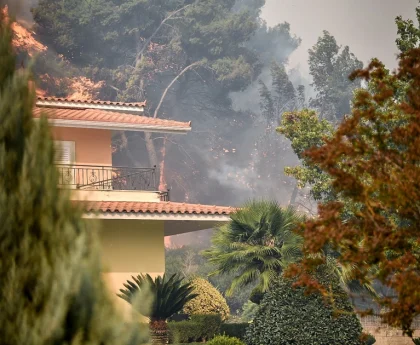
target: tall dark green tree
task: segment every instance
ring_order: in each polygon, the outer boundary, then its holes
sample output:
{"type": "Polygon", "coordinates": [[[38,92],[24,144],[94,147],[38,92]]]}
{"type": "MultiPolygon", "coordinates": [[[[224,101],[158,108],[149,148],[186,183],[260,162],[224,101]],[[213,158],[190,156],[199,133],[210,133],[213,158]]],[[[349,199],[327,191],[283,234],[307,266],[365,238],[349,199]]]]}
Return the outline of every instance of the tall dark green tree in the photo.
{"type": "Polygon", "coordinates": [[[57,188],[58,174],[54,165],[54,148],[46,118],[36,123],[31,116],[35,100],[34,89],[30,83],[30,72],[26,70],[16,70],[16,62],[11,43],[12,34],[7,18],[0,12],[0,213],[0,314],[0,343],[13,345],[28,344],[139,344],[139,334],[124,323],[115,310],[103,281],[95,231],[82,220],[80,211],[76,210],[65,192],[57,188]]]}
{"type": "Polygon", "coordinates": [[[356,56],[350,52],[350,48],[346,46],[342,49],[337,43],[334,37],[328,32],[324,31],[323,36],[319,37],[317,42],[309,52],[309,57],[308,61],[311,75],[313,79],[312,85],[317,93],[316,97],[309,102],[310,107],[317,109],[322,117],[334,122],[342,119],[343,116],[350,113],[350,108],[354,90],[361,87],[361,81],[352,81],[348,78],[352,72],[363,67],[362,62],[358,60],[356,56]]]}
{"type": "Polygon", "coordinates": [[[276,62],[272,62],[270,71],[271,73],[271,88],[268,88],[264,82],[260,81],[260,105],[263,116],[270,122],[273,122],[277,124],[284,112],[290,110],[294,110],[298,105],[298,94],[289,78],[284,66],[279,64],[276,62]]]}

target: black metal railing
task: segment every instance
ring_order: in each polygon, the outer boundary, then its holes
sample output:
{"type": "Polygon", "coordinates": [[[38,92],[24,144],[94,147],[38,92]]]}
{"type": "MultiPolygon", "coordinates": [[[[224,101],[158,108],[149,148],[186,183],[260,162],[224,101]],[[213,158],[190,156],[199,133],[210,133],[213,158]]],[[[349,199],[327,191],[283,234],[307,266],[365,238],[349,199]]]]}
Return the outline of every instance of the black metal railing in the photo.
{"type": "Polygon", "coordinates": [[[160,192],[160,200],[163,201],[170,201],[169,194],[169,189],[168,191],[160,192]]]}
{"type": "Polygon", "coordinates": [[[83,165],[62,165],[57,165],[59,176],[59,186],[88,190],[142,190],[157,191],[156,178],[156,168],[140,168],[118,167],[105,166],[83,165]]]}

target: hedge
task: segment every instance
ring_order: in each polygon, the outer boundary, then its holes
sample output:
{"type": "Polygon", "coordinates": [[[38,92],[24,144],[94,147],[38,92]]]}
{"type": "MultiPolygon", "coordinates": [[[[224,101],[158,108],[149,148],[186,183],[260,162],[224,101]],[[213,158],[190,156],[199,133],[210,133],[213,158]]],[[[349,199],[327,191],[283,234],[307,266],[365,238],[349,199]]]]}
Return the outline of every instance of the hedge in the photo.
{"type": "Polygon", "coordinates": [[[212,339],[215,335],[220,334],[221,320],[220,315],[192,315],[190,321],[170,322],[169,321],[168,325],[170,332],[170,339],[172,343],[186,343],[204,341],[212,339]]]}
{"type": "Polygon", "coordinates": [[[170,343],[186,343],[197,342],[201,341],[202,335],[201,329],[201,325],[197,323],[190,321],[182,321],[178,322],[168,322],[168,326],[170,334],[170,343]]]}
{"type": "Polygon", "coordinates": [[[230,337],[222,335],[220,335],[215,337],[206,344],[209,345],[244,345],[244,343],[239,339],[234,337],[230,337]]]}
{"type": "Polygon", "coordinates": [[[243,340],[245,337],[246,331],[249,325],[249,323],[223,323],[220,328],[220,333],[227,336],[232,337],[239,338],[237,339],[243,340]]]}

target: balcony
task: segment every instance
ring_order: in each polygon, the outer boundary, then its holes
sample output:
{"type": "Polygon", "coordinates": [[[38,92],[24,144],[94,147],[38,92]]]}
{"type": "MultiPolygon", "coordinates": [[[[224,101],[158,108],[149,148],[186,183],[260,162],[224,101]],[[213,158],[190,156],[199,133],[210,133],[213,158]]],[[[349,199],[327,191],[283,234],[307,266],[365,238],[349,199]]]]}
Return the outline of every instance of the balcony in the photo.
{"type": "Polygon", "coordinates": [[[68,188],[83,191],[147,191],[160,194],[160,201],[169,201],[169,191],[165,192],[158,192],[156,181],[156,167],[150,168],[115,167],[109,166],[81,165],[69,165],[57,164],[59,176],[59,187],[64,188],[68,188]]]}

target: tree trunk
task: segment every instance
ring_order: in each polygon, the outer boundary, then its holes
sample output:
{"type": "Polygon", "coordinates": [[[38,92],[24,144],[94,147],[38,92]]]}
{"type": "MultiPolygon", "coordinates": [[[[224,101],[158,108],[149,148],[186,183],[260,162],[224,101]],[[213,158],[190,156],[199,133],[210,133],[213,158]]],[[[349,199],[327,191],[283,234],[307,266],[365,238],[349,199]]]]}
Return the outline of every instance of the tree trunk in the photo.
{"type": "Polygon", "coordinates": [[[161,345],[165,345],[169,343],[169,333],[168,326],[165,320],[151,320],[149,324],[150,335],[152,344],[161,345]]]}
{"type": "Polygon", "coordinates": [[[298,182],[296,182],[296,184],[293,190],[292,195],[290,200],[289,205],[293,206],[295,204],[298,191],[298,182]]]}
{"type": "Polygon", "coordinates": [[[160,174],[158,190],[161,191],[167,191],[168,189],[165,177],[165,168],[166,148],[166,143],[167,145],[166,136],[165,139],[163,141],[161,152],[161,161],[159,165],[159,176],[160,174]]]}
{"type": "Polygon", "coordinates": [[[156,149],[152,138],[152,134],[149,132],[145,132],[145,138],[146,146],[148,153],[149,158],[149,162],[152,167],[157,165],[158,160],[157,155],[156,149]]]}

